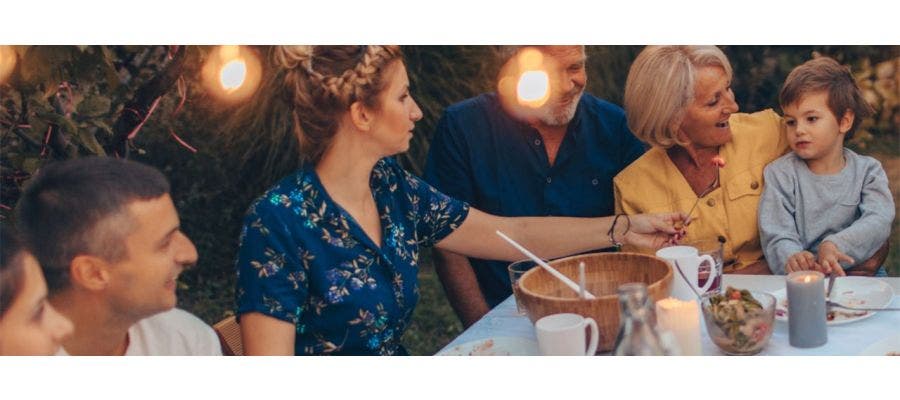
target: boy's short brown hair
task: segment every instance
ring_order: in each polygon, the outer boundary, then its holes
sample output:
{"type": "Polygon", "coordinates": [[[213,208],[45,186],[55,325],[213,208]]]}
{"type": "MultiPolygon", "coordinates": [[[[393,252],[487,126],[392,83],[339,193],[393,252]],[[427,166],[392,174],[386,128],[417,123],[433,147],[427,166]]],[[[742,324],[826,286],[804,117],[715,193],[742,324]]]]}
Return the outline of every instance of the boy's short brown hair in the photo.
{"type": "Polygon", "coordinates": [[[808,61],[792,70],[785,81],[779,95],[779,101],[782,108],[798,101],[804,96],[814,92],[826,91],[828,95],[828,106],[836,118],[840,120],[846,111],[850,109],[854,114],[854,120],[850,129],[845,135],[845,140],[852,138],[855,132],[863,120],[873,114],[874,110],[864,99],[860,89],[854,80],[849,68],[828,57],[820,57],[808,61]]]}

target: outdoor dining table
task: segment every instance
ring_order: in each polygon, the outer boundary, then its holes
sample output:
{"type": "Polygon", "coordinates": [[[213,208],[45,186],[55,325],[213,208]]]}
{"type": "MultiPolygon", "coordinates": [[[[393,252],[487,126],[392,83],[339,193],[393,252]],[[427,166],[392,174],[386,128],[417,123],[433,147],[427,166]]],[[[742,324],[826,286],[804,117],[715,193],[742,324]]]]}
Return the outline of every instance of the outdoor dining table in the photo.
{"type": "MultiPolygon", "coordinates": [[[[790,346],[789,342],[787,322],[775,321],[775,329],[769,343],[758,355],[775,355],[808,356],[816,355],[839,356],[858,355],[869,346],[888,337],[900,334],[900,312],[878,312],[865,319],[840,325],[828,325],[828,342],[821,347],[803,349],[790,346]]],[[[514,297],[510,296],[448,344],[442,351],[446,351],[460,345],[475,341],[501,337],[511,337],[536,340],[534,326],[527,316],[518,314],[514,297]]],[[[742,275],[723,275],[723,287],[728,286],[771,293],[785,288],[785,276],[742,275]]],[[[701,320],[701,342],[703,355],[724,355],[709,338],[705,325],[701,320]]],[[[879,279],[892,287],[894,294],[891,303],[886,307],[900,307],[900,278],[879,277],[874,279],[879,279]]]]}

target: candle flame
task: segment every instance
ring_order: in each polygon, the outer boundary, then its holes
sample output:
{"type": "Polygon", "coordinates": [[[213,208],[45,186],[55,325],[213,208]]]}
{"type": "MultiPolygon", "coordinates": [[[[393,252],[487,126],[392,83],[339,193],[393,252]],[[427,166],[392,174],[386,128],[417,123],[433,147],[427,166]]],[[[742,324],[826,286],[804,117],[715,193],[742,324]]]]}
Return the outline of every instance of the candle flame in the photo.
{"type": "Polygon", "coordinates": [[[239,88],[245,81],[247,73],[247,66],[245,60],[238,58],[228,62],[220,69],[219,80],[222,87],[227,92],[231,92],[239,88]]]}
{"type": "Polygon", "coordinates": [[[812,281],[813,279],[814,278],[810,275],[806,275],[805,277],[804,275],[803,281],[804,283],[808,283],[812,281]]]}

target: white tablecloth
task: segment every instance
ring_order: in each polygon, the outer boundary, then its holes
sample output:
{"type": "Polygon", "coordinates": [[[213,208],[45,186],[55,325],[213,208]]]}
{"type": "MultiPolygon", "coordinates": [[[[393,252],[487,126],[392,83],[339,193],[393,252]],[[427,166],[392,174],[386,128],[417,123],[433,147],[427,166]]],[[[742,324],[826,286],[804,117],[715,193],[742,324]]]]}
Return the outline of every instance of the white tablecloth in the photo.
{"type": "MultiPolygon", "coordinates": [[[[776,321],[772,338],[760,355],[795,355],[799,356],[820,355],[857,355],[867,347],[887,337],[900,333],[900,311],[880,312],[866,319],[856,322],[828,327],[828,342],[820,347],[809,349],[795,348],[789,345],[788,334],[788,326],[786,322],[776,321]]],[[[536,340],[534,328],[528,317],[516,314],[515,299],[511,296],[492,310],[477,322],[446,346],[444,350],[469,342],[498,337],[518,337],[536,340]]],[[[724,275],[723,284],[756,291],[773,292],[784,288],[784,276],[724,275]]],[[[701,319],[701,337],[703,355],[724,355],[707,336],[705,326],[701,319]]],[[[893,288],[895,295],[890,307],[900,307],[900,278],[876,278],[889,284],[893,288]]]]}

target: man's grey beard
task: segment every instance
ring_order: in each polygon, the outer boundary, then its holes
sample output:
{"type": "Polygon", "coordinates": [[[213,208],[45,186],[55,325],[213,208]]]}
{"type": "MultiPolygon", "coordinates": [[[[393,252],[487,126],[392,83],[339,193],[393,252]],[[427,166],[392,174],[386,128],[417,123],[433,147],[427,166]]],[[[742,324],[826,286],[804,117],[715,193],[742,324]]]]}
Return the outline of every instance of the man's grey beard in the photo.
{"type": "Polygon", "coordinates": [[[577,108],[580,99],[583,94],[583,90],[580,90],[577,96],[574,97],[572,101],[563,108],[556,107],[547,109],[542,111],[538,118],[542,123],[548,126],[560,126],[567,125],[573,118],[577,108]]]}

